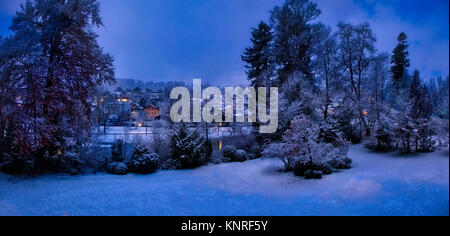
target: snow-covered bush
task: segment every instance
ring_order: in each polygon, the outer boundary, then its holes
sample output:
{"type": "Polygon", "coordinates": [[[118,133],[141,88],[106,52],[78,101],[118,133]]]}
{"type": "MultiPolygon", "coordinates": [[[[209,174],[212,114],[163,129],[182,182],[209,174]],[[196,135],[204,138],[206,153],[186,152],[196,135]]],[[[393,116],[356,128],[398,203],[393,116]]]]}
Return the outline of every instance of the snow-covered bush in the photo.
{"type": "Polygon", "coordinates": [[[262,153],[263,156],[269,158],[276,158],[280,159],[283,163],[286,171],[291,171],[293,170],[293,166],[295,162],[296,158],[294,155],[291,155],[286,152],[286,144],[282,142],[273,142],[264,147],[264,149],[262,153]]]}
{"type": "Polygon", "coordinates": [[[98,139],[94,139],[84,145],[82,152],[82,157],[87,167],[92,169],[94,173],[98,171],[104,171],[107,166],[111,161],[111,149],[110,147],[106,147],[100,144],[98,139]]]}
{"type": "Polygon", "coordinates": [[[306,170],[304,177],[305,175],[305,179],[322,179],[323,173],[322,171],[318,171],[308,170],[307,172],[306,170]]]}
{"type": "Polygon", "coordinates": [[[223,151],[224,161],[227,162],[242,162],[246,161],[249,157],[248,153],[244,150],[241,149],[237,150],[235,146],[231,145],[227,145],[221,150],[223,151]]]}
{"type": "Polygon", "coordinates": [[[283,137],[283,141],[279,143],[271,143],[264,150],[263,155],[270,157],[278,157],[285,165],[287,171],[293,171],[296,176],[305,176],[306,171],[319,171],[323,174],[330,174],[337,169],[346,169],[351,167],[351,160],[347,156],[349,144],[342,140],[341,136],[337,131],[334,139],[328,143],[319,137],[320,131],[319,127],[304,117],[298,117],[291,121],[290,129],[286,131],[283,137]]]}
{"type": "Polygon", "coordinates": [[[379,125],[376,130],[373,136],[369,137],[364,143],[365,147],[373,151],[380,152],[384,152],[391,151],[393,148],[394,138],[393,140],[394,135],[387,125],[379,125]]]}
{"type": "Polygon", "coordinates": [[[253,144],[250,149],[249,154],[249,159],[253,159],[260,158],[262,154],[261,151],[261,146],[257,144],[253,144]]]}
{"type": "Polygon", "coordinates": [[[171,135],[170,139],[171,155],[168,159],[175,169],[185,169],[198,167],[208,163],[211,154],[208,149],[205,139],[195,130],[192,131],[187,128],[186,124],[182,123],[175,126],[174,131],[171,135]]]}
{"type": "Polygon", "coordinates": [[[331,119],[333,119],[337,124],[338,131],[342,134],[345,140],[349,141],[355,144],[362,141],[361,131],[361,127],[354,123],[354,120],[356,116],[354,110],[350,104],[344,104],[334,110],[334,111],[331,115],[331,119]]]}
{"type": "Polygon", "coordinates": [[[237,150],[235,146],[231,145],[225,145],[222,150],[225,162],[230,162],[234,159],[237,150]]]}
{"type": "Polygon", "coordinates": [[[342,135],[339,129],[339,124],[334,120],[330,118],[325,121],[324,121],[319,124],[318,137],[318,142],[323,143],[329,143],[336,147],[342,145],[342,141],[343,141],[342,135]]]}
{"type": "Polygon", "coordinates": [[[323,175],[328,175],[334,172],[339,169],[347,169],[351,168],[352,160],[347,156],[348,150],[343,146],[335,148],[330,144],[321,144],[317,145],[314,145],[312,154],[313,158],[312,160],[306,156],[296,157],[293,170],[296,176],[305,176],[305,173],[309,170],[317,171],[321,171],[323,175]]]}
{"type": "Polygon", "coordinates": [[[128,164],[129,169],[133,172],[137,173],[144,174],[152,173],[156,171],[158,167],[159,156],[155,153],[150,152],[149,148],[143,145],[137,145],[134,149],[133,154],[128,164]]]}
{"type": "Polygon", "coordinates": [[[127,165],[121,162],[113,162],[107,165],[107,172],[111,174],[118,175],[126,175],[128,173],[128,169],[127,165]]]}
{"type": "Polygon", "coordinates": [[[433,120],[433,127],[435,127],[436,135],[435,134],[436,144],[436,149],[445,151],[449,152],[449,120],[447,119],[442,119],[436,118],[434,119],[433,120]]]}
{"type": "Polygon", "coordinates": [[[243,162],[247,160],[248,159],[248,155],[246,151],[239,149],[241,150],[237,150],[234,157],[233,161],[239,162],[243,162]]]}
{"type": "Polygon", "coordinates": [[[85,169],[86,168],[86,164],[84,160],[82,160],[81,156],[79,153],[72,151],[67,151],[63,153],[63,154],[60,158],[60,162],[59,160],[60,165],[61,165],[59,169],[68,173],[72,173],[76,170],[80,171],[85,169]]]}
{"type": "Polygon", "coordinates": [[[337,169],[349,169],[353,166],[352,165],[353,160],[348,157],[341,154],[339,154],[337,155],[331,156],[331,159],[328,160],[328,163],[332,168],[337,169]]]}
{"type": "Polygon", "coordinates": [[[327,175],[332,174],[334,170],[333,169],[331,165],[326,162],[320,161],[314,161],[312,162],[308,159],[304,157],[299,157],[296,161],[293,169],[294,175],[299,176],[305,176],[306,172],[313,170],[316,171],[321,171],[323,176],[323,174],[327,175]]]}

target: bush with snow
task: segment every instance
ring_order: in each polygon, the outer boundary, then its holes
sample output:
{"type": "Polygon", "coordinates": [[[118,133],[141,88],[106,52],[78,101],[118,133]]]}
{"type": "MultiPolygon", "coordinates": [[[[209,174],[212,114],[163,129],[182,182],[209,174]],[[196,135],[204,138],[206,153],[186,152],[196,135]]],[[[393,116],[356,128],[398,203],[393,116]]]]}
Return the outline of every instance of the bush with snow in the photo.
{"type": "Polygon", "coordinates": [[[127,165],[121,162],[113,162],[107,165],[107,172],[111,174],[118,175],[126,175],[128,173],[128,169],[127,165]]]}
{"type": "Polygon", "coordinates": [[[319,138],[320,131],[319,127],[304,117],[296,117],[291,123],[290,129],[285,132],[282,142],[269,144],[264,151],[264,155],[270,157],[278,157],[285,165],[287,171],[293,171],[296,176],[304,176],[309,171],[311,171],[311,177],[314,171],[320,171],[321,175],[326,174],[330,174],[338,169],[346,169],[351,168],[351,159],[347,156],[349,144],[342,140],[341,136],[337,131],[333,140],[329,139],[330,144],[319,138]]]}
{"type": "Polygon", "coordinates": [[[261,151],[261,146],[257,144],[253,144],[250,149],[249,154],[249,159],[253,159],[260,158],[262,154],[261,151]]]}
{"type": "Polygon", "coordinates": [[[239,149],[241,150],[237,150],[234,157],[233,161],[238,162],[243,162],[247,160],[248,159],[248,155],[246,151],[239,149]]]}
{"type": "Polygon", "coordinates": [[[235,146],[231,145],[227,145],[221,150],[223,151],[224,161],[227,162],[243,162],[247,160],[248,160],[250,155],[244,150],[240,149],[237,150],[235,146]]]}
{"type": "Polygon", "coordinates": [[[384,125],[379,125],[376,130],[373,136],[369,137],[364,143],[364,146],[369,149],[373,151],[380,152],[387,152],[393,150],[394,144],[393,146],[394,141],[393,137],[395,136],[389,126],[386,124],[384,125]]]}
{"type": "Polygon", "coordinates": [[[228,145],[224,146],[222,150],[225,161],[230,161],[235,158],[236,152],[237,150],[235,146],[231,145],[228,145]]]}
{"type": "Polygon", "coordinates": [[[322,179],[323,173],[322,171],[318,171],[308,170],[307,172],[306,170],[304,177],[305,175],[305,179],[322,179]]]}
{"type": "Polygon", "coordinates": [[[158,167],[159,156],[155,153],[150,152],[150,150],[147,146],[141,145],[137,145],[134,149],[133,154],[128,164],[129,169],[133,172],[143,174],[147,174],[152,173],[156,171],[158,167]]]}

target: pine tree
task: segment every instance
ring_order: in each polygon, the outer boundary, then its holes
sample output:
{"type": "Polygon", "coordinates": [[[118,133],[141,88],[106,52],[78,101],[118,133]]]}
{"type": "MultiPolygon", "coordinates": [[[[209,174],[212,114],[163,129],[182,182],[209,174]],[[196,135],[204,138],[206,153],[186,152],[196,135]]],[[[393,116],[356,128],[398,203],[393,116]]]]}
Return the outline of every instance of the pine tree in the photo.
{"type": "Polygon", "coordinates": [[[207,147],[208,144],[203,137],[202,138],[197,130],[190,131],[184,122],[180,124],[175,126],[174,132],[172,134],[170,139],[171,155],[170,160],[171,158],[172,163],[176,169],[180,169],[193,168],[200,166],[206,163],[209,159],[207,147]]]}
{"type": "Polygon", "coordinates": [[[407,42],[407,35],[403,32],[399,34],[398,39],[397,38],[398,43],[394,50],[393,51],[393,55],[391,61],[392,65],[391,69],[392,77],[397,88],[399,88],[403,86],[405,86],[404,79],[407,73],[407,69],[408,69],[410,65],[410,61],[408,58],[409,54],[408,49],[409,46],[407,42]]]}
{"type": "Polygon", "coordinates": [[[413,75],[413,78],[410,85],[409,94],[409,99],[410,99],[412,103],[412,107],[411,116],[416,119],[420,118],[420,99],[421,99],[420,95],[421,84],[419,71],[416,70],[413,75]]]}
{"type": "Polygon", "coordinates": [[[260,22],[257,28],[252,30],[252,39],[251,37],[252,46],[247,48],[242,56],[242,59],[246,64],[247,73],[248,79],[253,87],[261,87],[269,85],[266,81],[270,79],[271,67],[272,63],[271,58],[271,45],[273,37],[270,26],[264,22],[260,22]]]}
{"type": "Polygon", "coordinates": [[[400,124],[400,132],[403,136],[404,141],[405,151],[410,152],[411,150],[411,142],[413,141],[415,152],[424,151],[431,151],[433,143],[431,138],[434,132],[431,126],[431,118],[433,107],[431,96],[426,86],[421,84],[420,75],[419,71],[415,71],[410,85],[409,94],[409,100],[407,103],[407,109],[403,110],[403,120],[400,124]]]}
{"type": "Polygon", "coordinates": [[[312,62],[313,47],[317,40],[317,31],[320,27],[313,21],[319,17],[321,12],[317,4],[307,0],[286,0],[282,7],[277,6],[271,11],[270,22],[274,32],[274,56],[277,63],[278,71],[279,86],[284,83],[294,72],[300,72],[304,74],[306,79],[312,81],[313,77],[311,61],[312,62]]]}

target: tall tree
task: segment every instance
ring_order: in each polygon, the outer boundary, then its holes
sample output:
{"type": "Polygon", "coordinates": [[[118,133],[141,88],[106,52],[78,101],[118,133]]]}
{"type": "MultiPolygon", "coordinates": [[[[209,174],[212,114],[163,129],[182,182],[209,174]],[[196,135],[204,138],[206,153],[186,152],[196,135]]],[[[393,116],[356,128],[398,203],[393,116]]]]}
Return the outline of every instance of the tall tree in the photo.
{"type": "Polygon", "coordinates": [[[300,72],[304,74],[306,78],[312,80],[313,77],[311,65],[311,61],[313,50],[313,46],[316,41],[317,24],[311,22],[318,18],[321,12],[316,3],[306,0],[287,0],[282,7],[277,6],[271,11],[270,22],[274,31],[274,54],[279,70],[278,69],[279,85],[283,84],[286,80],[296,72],[300,72]]]}
{"type": "Polygon", "coordinates": [[[257,28],[252,30],[252,36],[251,40],[252,46],[248,47],[244,52],[242,59],[246,64],[247,73],[248,79],[253,87],[271,86],[267,83],[270,78],[272,72],[271,45],[273,38],[270,26],[264,22],[260,22],[257,28]]]}
{"type": "Polygon", "coordinates": [[[369,75],[371,79],[369,82],[368,87],[369,92],[371,109],[370,108],[369,118],[372,124],[379,123],[383,110],[388,88],[390,86],[389,67],[389,57],[387,53],[382,53],[376,56],[371,66],[370,74],[369,75]]]}
{"type": "Polygon", "coordinates": [[[415,152],[419,152],[419,149],[423,151],[428,151],[431,147],[431,135],[433,134],[433,130],[431,128],[430,120],[432,113],[433,108],[431,96],[426,86],[421,83],[419,71],[415,70],[412,81],[410,85],[410,106],[409,115],[413,124],[414,130],[413,134],[415,146],[415,152]]]}
{"type": "Polygon", "coordinates": [[[405,86],[404,79],[407,73],[407,69],[408,69],[410,65],[410,61],[408,58],[409,54],[408,49],[409,46],[407,42],[407,36],[404,32],[400,33],[397,39],[398,43],[394,50],[393,49],[393,53],[391,61],[392,66],[391,69],[392,77],[397,88],[400,88],[401,86],[405,86]]]}
{"type": "Polygon", "coordinates": [[[360,133],[362,137],[363,129],[369,132],[368,126],[365,117],[366,113],[364,109],[366,103],[364,100],[365,95],[364,85],[367,84],[367,72],[371,63],[375,58],[376,49],[375,48],[376,38],[369,24],[367,23],[363,23],[358,25],[354,25],[347,23],[339,23],[337,35],[339,40],[338,49],[338,59],[343,66],[348,77],[349,83],[348,95],[352,100],[354,104],[354,107],[357,112],[360,125],[360,133]]]}
{"type": "Polygon", "coordinates": [[[89,94],[100,84],[114,81],[113,59],[101,49],[97,42],[97,35],[93,32],[93,28],[102,26],[99,8],[99,2],[95,0],[27,0],[13,19],[11,29],[14,34],[0,43],[0,62],[6,67],[0,70],[2,83],[6,81],[13,81],[9,88],[15,96],[12,100],[19,103],[12,113],[17,124],[13,131],[16,145],[22,155],[33,156],[42,156],[44,152],[51,156],[59,157],[72,148],[80,146],[90,131],[90,125],[88,117],[90,112],[89,94]]]}
{"type": "Polygon", "coordinates": [[[410,86],[409,93],[409,98],[412,100],[418,100],[419,98],[421,86],[420,73],[417,69],[416,71],[414,71],[412,79],[410,86]]]}
{"type": "Polygon", "coordinates": [[[315,62],[316,66],[316,74],[321,78],[324,89],[323,116],[324,120],[328,119],[329,109],[332,102],[332,96],[339,86],[337,79],[340,75],[339,74],[340,67],[339,63],[335,60],[336,56],[337,46],[336,36],[331,34],[331,30],[328,26],[327,28],[324,27],[320,33],[319,42],[315,53],[317,57],[315,62]]]}

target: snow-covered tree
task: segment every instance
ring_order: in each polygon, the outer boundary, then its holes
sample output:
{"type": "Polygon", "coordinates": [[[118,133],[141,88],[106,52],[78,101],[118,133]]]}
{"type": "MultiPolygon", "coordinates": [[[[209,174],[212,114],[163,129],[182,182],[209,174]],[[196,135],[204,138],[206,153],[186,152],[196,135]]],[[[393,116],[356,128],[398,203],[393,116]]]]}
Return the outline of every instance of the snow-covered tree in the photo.
{"type": "Polygon", "coordinates": [[[312,61],[313,47],[317,40],[317,32],[320,24],[312,22],[318,18],[321,12],[317,5],[309,0],[286,0],[282,6],[276,6],[271,12],[270,20],[271,26],[274,32],[274,57],[278,68],[279,85],[283,84],[285,80],[295,72],[300,72],[304,74],[306,79],[312,81],[313,77],[312,68],[312,61]]]}
{"type": "Polygon", "coordinates": [[[246,63],[247,75],[250,82],[251,86],[256,87],[270,87],[271,83],[272,75],[274,68],[273,69],[272,47],[272,43],[273,37],[270,26],[264,22],[260,22],[257,28],[253,29],[251,41],[252,45],[245,50],[242,56],[242,60],[246,63]]]}
{"type": "Polygon", "coordinates": [[[113,58],[104,52],[97,43],[97,36],[92,29],[102,25],[99,9],[99,2],[95,0],[27,0],[17,13],[10,28],[13,34],[0,42],[1,83],[7,85],[10,97],[6,103],[1,102],[2,109],[9,107],[14,107],[7,115],[1,114],[2,119],[13,119],[16,124],[13,129],[14,144],[21,155],[29,156],[35,159],[42,157],[42,149],[51,152],[50,156],[76,148],[88,137],[90,129],[89,115],[90,111],[90,105],[88,101],[89,94],[100,84],[114,80],[113,58]]]}
{"type": "Polygon", "coordinates": [[[202,165],[208,162],[211,154],[207,152],[204,138],[200,136],[199,132],[196,130],[191,131],[184,122],[180,124],[174,124],[174,130],[170,137],[170,141],[171,155],[169,159],[172,162],[173,168],[179,169],[194,168],[202,165]]]}
{"type": "Polygon", "coordinates": [[[316,68],[316,74],[321,80],[321,85],[323,85],[323,103],[322,107],[323,111],[323,119],[327,120],[331,104],[333,101],[333,95],[335,95],[337,91],[340,86],[338,79],[340,78],[340,71],[341,67],[336,59],[337,45],[336,37],[332,33],[330,28],[324,28],[320,31],[319,42],[316,48],[316,52],[317,58],[315,62],[316,68]]]}
{"type": "Polygon", "coordinates": [[[349,82],[347,92],[347,96],[351,98],[360,127],[359,131],[362,138],[364,131],[368,132],[369,128],[365,117],[366,113],[367,90],[365,89],[368,82],[368,78],[367,73],[374,58],[376,51],[375,47],[376,37],[368,23],[364,23],[357,25],[346,23],[340,23],[338,26],[337,36],[339,40],[338,47],[338,56],[340,63],[345,67],[345,75],[349,82]]]}
{"type": "Polygon", "coordinates": [[[367,86],[369,103],[366,117],[371,134],[374,130],[376,126],[382,123],[381,118],[387,112],[389,112],[389,109],[386,103],[387,97],[391,87],[388,64],[388,55],[383,53],[376,56],[371,64],[369,75],[370,79],[367,86]]]}

